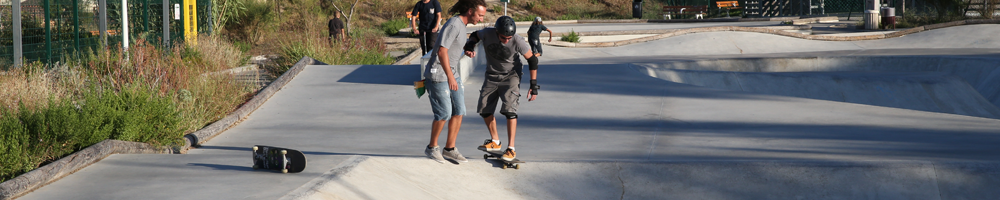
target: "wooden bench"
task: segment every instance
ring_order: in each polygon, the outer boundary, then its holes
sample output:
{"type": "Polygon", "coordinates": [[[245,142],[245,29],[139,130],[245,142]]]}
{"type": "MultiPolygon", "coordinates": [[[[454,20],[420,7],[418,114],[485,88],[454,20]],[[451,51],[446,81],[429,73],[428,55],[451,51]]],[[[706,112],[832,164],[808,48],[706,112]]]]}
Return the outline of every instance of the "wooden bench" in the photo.
{"type": "Polygon", "coordinates": [[[732,9],[742,9],[739,5],[738,1],[717,1],[717,8],[718,6],[720,12],[723,10],[721,9],[726,9],[727,18],[728,17],[730,17],[729,11],[732,9]]]}
{"type": "Polygon", "coordinates": [[[664,19],[672,19],[672,15],[695,15],[695,19],[703,19],[704,14],[707,10],[707,6],[702,5],[700,6],[663,6],[662,10],[664,19]]]}

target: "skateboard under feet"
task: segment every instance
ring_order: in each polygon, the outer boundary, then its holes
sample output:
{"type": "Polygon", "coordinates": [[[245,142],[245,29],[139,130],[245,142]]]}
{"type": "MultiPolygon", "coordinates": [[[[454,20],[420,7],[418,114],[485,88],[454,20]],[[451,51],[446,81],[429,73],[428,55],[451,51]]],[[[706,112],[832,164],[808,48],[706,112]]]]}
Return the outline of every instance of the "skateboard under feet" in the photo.
{"type": "Polygon", "coordinates": [[[512,168],[519,169],[520,165],[526,162],[520,160],[516,158],[510,161],[503,160],[501,157],[502,157],[504,152],[502,151],[490,151],[480,150],[485,152],[488,153],[483,155],[484,159],[488,159],[493,158],[502,162],[501,168],[504,169],[508,168],[512,168]]]}

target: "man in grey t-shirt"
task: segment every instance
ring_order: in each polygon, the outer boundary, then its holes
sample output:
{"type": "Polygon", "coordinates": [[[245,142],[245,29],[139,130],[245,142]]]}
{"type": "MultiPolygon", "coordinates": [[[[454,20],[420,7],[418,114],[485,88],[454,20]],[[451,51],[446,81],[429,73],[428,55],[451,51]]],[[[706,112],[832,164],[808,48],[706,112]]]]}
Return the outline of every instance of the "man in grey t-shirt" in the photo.
{"type": "Polygon", "coordinates": [[[482,0],[460,0],[448,11],[452,14],[461,13],[447,21],[439,32],[426,69],[423,73],[426,78],[424,84],[427,90],[435,120],[432,122],[431,139],[424,153],[430,158],[440,163],[445,163],[444,157],[459,162],[469,162],[455,147],[455,143],[462,121],[462,117],[465,113],[464,90],[454,66],[463,55],[463,47],[467,41],[466,30],[466,24],[475,24],[482,21],[486,12],[486,3],[482,0]],[[438,137],[443,129],[446,121],[448,121],[448,135],[447,142],[443,151],[438,145],[438,137]]]}
{"type": "Polygon", "coordinates": [[[515,142],[518,100],[520,96],[519,89],[521,75],[520,71],[521,65],[519,61],[515,56],[521,55],[528,60],[531,86],[529,90],[528,101],[535,100],[539,87],[536,81],[537,64],[538,60],[531,51],[529,46],[523,37],[516,34],[516,27],[512,18],[508,16],[502,16],[497,21],[494,28],[488,28],[474,32],[465,46],[465,53],[471,57],[475,56],[474,48],[477,42],[482,41],[487,62],[486,76],[481,91],[477,111],[483,118],[491,134],[491,139],[487,139],[479,149],[486,151],[499,151],[501,147],[496,128],[496,122],[493,113],[497,106],[498,99],[503,101],[500,113],[506,116],[508,127],[508,147],[501,159],[509,161],[516,157],[515,142]]]}

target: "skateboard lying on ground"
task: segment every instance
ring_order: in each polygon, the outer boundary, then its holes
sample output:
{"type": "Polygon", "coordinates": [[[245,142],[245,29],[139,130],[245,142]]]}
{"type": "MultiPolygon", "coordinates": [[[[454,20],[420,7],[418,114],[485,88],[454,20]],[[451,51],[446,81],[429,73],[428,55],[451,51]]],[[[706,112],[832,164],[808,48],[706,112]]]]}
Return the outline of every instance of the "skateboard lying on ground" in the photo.
{"type": "Polygon", "coordinates": [[[525,163],[524,161],[520,161],[520,160],[516,158],[510,161],[503,160],[501,157],[503,156],[504,152],[502,151],[489,151],[481,150],[483,151],[487,153],[488,154],[484,154],[484,159],[494,158],[504,163],[501,166],[502,169],[511,168],[519,169],[520,163],[525,163]]]}
{"type": "Polygon", "coordinates": [[[306,159],[303,153],[297,150],[278,147],[259,145],[252,146],[253,152],[253,169],[263,169],[278,170],[284,173],[295,173],[303,171],[306,165],[306,159]]]}

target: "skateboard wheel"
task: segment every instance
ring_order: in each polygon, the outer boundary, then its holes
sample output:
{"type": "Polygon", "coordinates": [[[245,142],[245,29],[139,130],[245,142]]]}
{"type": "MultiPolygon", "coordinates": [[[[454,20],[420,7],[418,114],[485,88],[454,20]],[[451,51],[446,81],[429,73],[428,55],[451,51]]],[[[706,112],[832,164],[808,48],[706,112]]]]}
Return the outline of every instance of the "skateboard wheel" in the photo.
{"type": "Polygon", "coordinates": [[[501,167],[502,169],[506,169],[507,167],[506,163],[505,165],[504,163],[501,167]]]}
{"type": "Polygon", "coordinates": [[[288,169],[282,169],[281,172],[284,173],[288,173],[288,169]]]}
{"type": "Polygon", "coordinates": [[[519,164],[515,164],[514,167],[515,169],[519,169],[520,164],[519,166],[519,164]]]}
{"type": "Polygon", "coordinates": [[[281,154],[284,154],[282,155],[287,154],[287,151],[285,150],[281,150],[281,154]]]}
{"type": "Polygon", "coordinates": [[[253,151],[257,151],[258,150],[258,146],[253,146],[252,149],[253,151]]]}
{"type": "Polygon", "coordinates": [[[488,159],[489,157],[489,155],[488,154],[484,154],[483,158],[484,156],[484,159],[488,159]]]}

